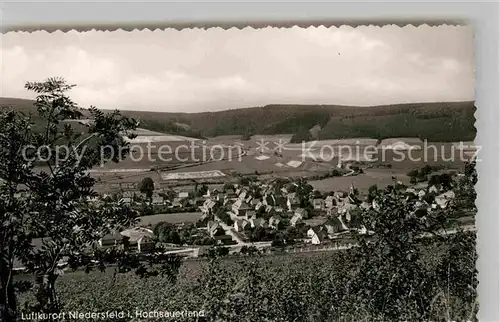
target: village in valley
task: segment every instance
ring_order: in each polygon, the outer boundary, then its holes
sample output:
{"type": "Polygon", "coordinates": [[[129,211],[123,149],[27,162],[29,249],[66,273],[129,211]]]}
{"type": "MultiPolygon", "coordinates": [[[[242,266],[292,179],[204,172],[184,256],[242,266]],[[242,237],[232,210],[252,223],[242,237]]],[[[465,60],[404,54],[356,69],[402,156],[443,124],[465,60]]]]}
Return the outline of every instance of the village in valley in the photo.
{"type": "MultiPolygon", "coordinates": [[[[370,238],[373,231],[361,221],[362,212],[373,211],[386,216],[374,199],[378,192],[396,191],[402,205],[411,201],[413,211],[424,209],[431,214],[446,210],[454,203],[462,203],[456,192],[467,166],[474,158],[476,149],[472,143],[461,144],[459,152],[455,151],[458,143],[442,143],[436,153],[441,155],[430,155],[438,162],[397,162],[382,155],[400,153],[424,155],[425,146],[421,140],[413,138],[323,140],[306,142],[315,148],[308,150],[305,157],[302,144],[290,143],[290,135],[265,136],[271,147],[263,148],[262,135],[243,140],[240,136],[212,138],[210,142],[184,137],[167,135],[144,129],[136,129],[139,135],[132,141],[130,155],[120,162],[104,168],[97,167],[86,172],[96,181],[95,194],[86,201],[96,205],[122,205],[136,213],[134,221],[100,238],[96,245],[104,249],[125,244],[141,256],[158,253],[175,255],[185,259],[202,258],[222,249],[225,254],[237,256],[252,253],[268,254],[298,252],[337,251],[355,246],[360,235],[370,238]],[[158,141],[164,144],[192,147],[200,143],[211,148],[222,146],[228,151],[241,151],[239,157],[231,160],[196,160],[194,153],[190,159],[174,160],[166,165],[148,160],[134,161],[134,150],[158,141]],[[328,144],[332,150],[344,145],[353,150],[369,150],[369,145],[376,145],[375,152],[366,156],[361,153],[318,156],[328,144]],[[441,162],[440,157],[451,152],[463,154],[453,162],[441,162]]],[[[471,209],[457,207],[447,215],[442,234],[457,228],[474,229],[474,215],[471,209]]],[[[32,240],[36,248],[42,247],[45,236],[32,240]]]]}

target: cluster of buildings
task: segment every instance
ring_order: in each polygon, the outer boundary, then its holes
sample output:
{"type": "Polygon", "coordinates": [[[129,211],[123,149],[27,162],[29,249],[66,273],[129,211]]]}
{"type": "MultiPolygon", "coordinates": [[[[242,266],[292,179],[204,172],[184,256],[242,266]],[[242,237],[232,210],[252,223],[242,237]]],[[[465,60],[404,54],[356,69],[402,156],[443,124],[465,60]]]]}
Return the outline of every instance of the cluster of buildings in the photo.
{"type": "Polygon", "coordinates": [[[160,206],[170,208],[177,208],[181,209],[187,207],[197,207],[205,202],[205,198],[195,196],[194,191],[179,191],[155,190],[150,199],[148,198],[138,190],[128,190],[126,191],[121,191],[110,194],[103,194],[90,199],[88,200],[98,202],[102,200],[113,200],[120,201],[128,205],[139,205],[145,202],[154,206],[160,206]]]}
{"type": "MultiPolygon", "coordinates": [[[[208,188],[205,194],[201,196],[188,192],[177,192],[175,198],[167,202],[164,198],[162,205],[181,206],[185,204],[196,206],[201,213],[199,229],[206,230],[208,236],[223,244],[231,243],[242,244],[249,242],[249,235],[253,230],[258,229],[268,232],[287,232],[291,226],[301,234],[297,239],[314,244],[320,244],[343,237],[350,232],[354,230],[360,233],[366,233],[367,229],[361,225],[358,215],[358,211],[381,208],[374,202],[362,201],[352,185],[349,192],[340,191],[324,194],[314,191],[310,186],[305,188],[298,185],[308,186],[306,181],[297,182],[277,183],[276,181],[262,182],[257,181],[246,184],[230,184],[208,188]]],[[[406,189],[402,195],[405,199],[412,198],[418,199],[416,205],[430,210],[446,208],[451,200],[455,198],[454,191],[445,191],[435,186],[429,187],[425,184],[419,184],[406,189]],[[428,199],[431,194],[433,199],[428,199]]],[[[127,202],[136,197],[124,192],[122,201],[127,202]]],[[[151,233],[142,231],[145,240],[151,237],[151,233]]],[[[155,201],[158,196],[152,199],[153,204],[160,204],[160,200],[155,201]]]]}
{"type": "Polygon", "coordinates": [[[290,227],[300,228],[304,233],[302,238],[314,244],[320,243],[327,239],[334,238],[340,233],[354,228],[355,221],[351,219],[351,211],[358,208],[359,203],[352,191],[348,193],[342,192],[336,192],[328,196],[324,196],[313,193],[312,189],[304,194],[293,191],[297,183],[291,183],[279,188],[274,182],[267,183],[255,182],[248,185],[236,185],[224,191],[208,191],[204,204],[200,208],[203,214],[201,220],[208,220],[207,228],[211,236],[215,238],[225,229],[227,235],[234,235],[233,241],[245,241],[249,239],[246,235],[249,230],[259,228],[269,231],[285,231],[290,227]],[[318,222],[318,218],[321,224],[311,224],[311,221],[318,222]]]}
{"type": "MultiPolygon", "coordinates": [[[[366,227],[362,226],[357,214],[361,211],[380,208],[375,202],[362,201],[352,185],[349,192],[337,191],[324,195],[310,191],[305,196],[293,191],[297,183],[292,183],[278,188],[273,182],[269,183],[256,182],[249,185],[237,185],[222,192],[214,191],[208,192],[204,203],[200,208],[203,214],[202,220],[209,219],[207,227],[212,237],[218,234],[223,226],[244,241],[247,230],[261,227],[266,230],[285,230],[289,227],[302,227],[301,231],[305,232],[304,240],[316,244],[339,238],[353,230],[363,234],[367,232],[366,227]]],[[[455,197],[453,190],[446,191],[436,186],[428,186],[424,183],[405,189],[401,197],[406,199],[413,198],[418,199],[415,204],[418,208],[425,208],[429,211],[446,208],[455,197]]]]}

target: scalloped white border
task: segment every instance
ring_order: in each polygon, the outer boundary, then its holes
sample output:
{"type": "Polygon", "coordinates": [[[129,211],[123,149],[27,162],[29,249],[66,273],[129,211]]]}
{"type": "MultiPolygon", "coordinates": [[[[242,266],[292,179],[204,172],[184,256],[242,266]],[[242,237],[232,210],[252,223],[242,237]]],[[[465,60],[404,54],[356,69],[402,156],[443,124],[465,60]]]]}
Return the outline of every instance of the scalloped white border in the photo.
{"type": "Polygon", "coordinates": [[[312,21],[306,27],[301,23],[283,26],[278,22],[268,22],[264,24],[256,22],[256,27],[250,22],[244,25],[239,25],[242,23],[234,22],[240,26],[231,26],[230,23],[224,22],[222,26],[213,26],[214,23],[206,23],[207,26],[202,22],[194,24],[184,24],[177,26],[162,22],[158,23],[159,27],[151,27],[145,26],[140,28],[128,27],[120,27],[120,23],[114,26],[102,25],[98,28],[92,28],[88,25],[71,24],[67,25],[60,25],[45,24],[34,26],[30,24],[22,25],[4,25],[2,32],[6,34],[13,33],[44,33],[49,34],[84,33],[95,32],[99,33],[120,32],[160,32],[171,31],[184,32],[203,31],[207,32],[222,31],[228,32],[237,31],[272,29],[284,30],[298,28],[302,29],[307,28],[324,28],[328,29],[332,28],[343,29],[370,28],[433,28],[437,27],[442,28],[451,28],[469,25],[465,22],[433,23],[425,23],[415,24],[411,23],[401,24],[380,22],[382,23],[358,24],[354,22],[355,26],[333,22],[329,23],[322,21],[312,21]]]}

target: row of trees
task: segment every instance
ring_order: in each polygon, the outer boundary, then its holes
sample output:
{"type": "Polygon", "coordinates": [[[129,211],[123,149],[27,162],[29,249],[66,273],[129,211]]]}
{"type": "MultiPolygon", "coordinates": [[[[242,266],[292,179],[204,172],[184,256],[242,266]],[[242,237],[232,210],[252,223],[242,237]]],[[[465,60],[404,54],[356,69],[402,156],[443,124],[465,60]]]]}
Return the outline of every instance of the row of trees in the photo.
{"type": "Polygon", "coordinates": [[[432,173],[442,169],[444,167],[438,166],[434,166],[426,165],[422,167],[414,169],[408,172],[407,175],[410,179],[410,182],[413,183],[421,182],[429,180],[429,175],[432,173]]]}
{"type": "Polygon", "coordinates": [[[186,224],[180,227],[168,222],[160,222],[154,226],[153,231],[158,241],[164,243],[168,243],[180,245],[214,245],[217,241],[213,238],[211,238],[207,232],[204,232],[197,229],[196,225],[192,224],[186,224]]]}

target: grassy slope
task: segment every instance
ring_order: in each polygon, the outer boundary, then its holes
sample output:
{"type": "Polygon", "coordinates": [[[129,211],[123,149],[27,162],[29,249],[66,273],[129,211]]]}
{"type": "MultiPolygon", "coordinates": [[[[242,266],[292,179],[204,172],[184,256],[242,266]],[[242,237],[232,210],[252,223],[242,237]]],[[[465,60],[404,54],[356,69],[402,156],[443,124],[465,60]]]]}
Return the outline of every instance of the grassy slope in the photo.
{"type": "MultiPolygon", "coordinates": [[[[161,309],[178,310],[201,310],[208,298],[215,302],[234,297],[241,287],[242,282],[248,274],[250,262],[256,261],[259,268],[256,283],[262,287],[254,299],[261,306],[263,298],[267,298],[266,305],[269,311],[277,311],[279,316],[284,319],[292,320],[291,311],[295,310],[301,312],[298,321],[316,315],[311,321],[374,321],[377,316],[368,309],[360,309],[356,292],[364,292],[363,297],[370,296],[374,290],[368,288],[342,294],[347,273],[352,264],[339,258],[338,253],[326,252],[317,253],[278,254],[257,258],[228,258],[222,260],[221,269],[216,270],[211,280],[216,282],[207,282],[208,274],[208,261],[187,261],[183,263],[177,281],[173,282],[162,276],[141,279],[132,273],[114,275],[114,268],[108,268],[105,273],[95,272],[88,274],[81,272],[68,272],[59,278],[57,287],[63,311],[99,312],[104,311],[140,309],[146,311],[152,311],[161,309]],[[340,312],[344,314],[344,319],[331,315],[340,312]],[[106,291],[113,288],[113,292],[106,291]]],[[[448,320],[465,320],[468,315],[469,303],[464,302],[460,296],[445,289],[443,281],[433,280],[431,284],[439,286],[431,289],[428,295],[437,299],[429,310],[436,321],[445,321],[445,316],[449,314],[448,320]],[[441,304],[445,299],[446,307],[441,304]]],[[[423,248],[421,260],[429,271],[436,271],[438,264],[446,258],[446,246],[432,245],[423,248]]],[[[233,310],[239,314],[255,314],[250,301],[240,307],[230,307],[236,302],[230,301],[228,309],[233,310]]],[[[34,293],[30,292],[21,294],[20,305],[34,302],[34,293]]],[[[15,278],[21,280],[30,280],[30,276],[20,275],[15,278]]],[[[470,264],[456,259],[466,267],[470,264]]],[[[353,279],[360,278],[354,275],[353,279]]]]}
{"type": "MultiPolygon", "coordinates": [[[[476,134],[474,113],[475,107],[473,102],[454,102],[452,103],[432,103],[404,104],[364,107],[329,105],[271,105],[215,112],[191,113],[175,113],[132,111],[122,111],[125,115],[141,119],[145,128],[156,131],[180,135],[200,137],[211,137],[220,135],[269,134],[295,133],[301,129],[320,125],[322,128],[319,134],[319,139],[330,139],[364,137],[380,138],[397,137],[418,137],[432,141],[472,141],[476,134]]],[[[0,106],[10,105],[24,112],[34,111],[32,101],[6,98],[0,98],[0,106]]]]}

